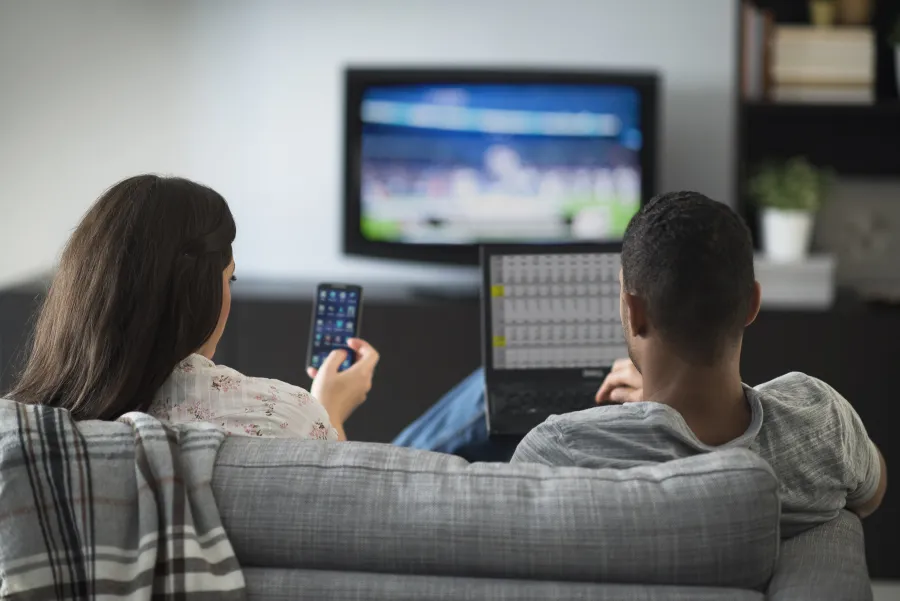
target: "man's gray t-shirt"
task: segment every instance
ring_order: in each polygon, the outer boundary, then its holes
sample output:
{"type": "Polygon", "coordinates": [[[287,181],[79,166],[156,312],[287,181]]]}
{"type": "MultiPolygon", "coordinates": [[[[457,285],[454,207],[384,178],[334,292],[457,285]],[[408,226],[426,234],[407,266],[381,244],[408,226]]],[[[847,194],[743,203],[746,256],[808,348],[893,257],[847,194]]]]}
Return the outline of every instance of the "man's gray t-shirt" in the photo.
{"type": "Polygon", "coordinates": [[[782,504],[782,536],[788,536],[836,517],[840,508],[862,504],[874,495],[880,480],[880,463],[877,451],[858,416],[847,401],[824,382],[801,373],[791,373],[754,388],[744,386],[752,416],[750,426],[743,435],[724,445],[712,447],[698,440],[679,413],[669,406],[653,402],[642,402],[600,407],[550,418],[527,435],[518,446],[512,461],[596,468],[625,468],[682,458],[717,449],[743,447],[754,450],[771,465],[779,479],[782,504]]]}

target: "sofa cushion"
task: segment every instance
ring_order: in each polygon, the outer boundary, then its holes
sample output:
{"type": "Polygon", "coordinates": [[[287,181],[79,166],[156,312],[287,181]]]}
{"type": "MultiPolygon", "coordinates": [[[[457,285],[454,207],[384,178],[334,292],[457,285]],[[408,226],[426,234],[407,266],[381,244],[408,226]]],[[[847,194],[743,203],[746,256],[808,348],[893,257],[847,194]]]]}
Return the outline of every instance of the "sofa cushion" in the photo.
{"type": "Polygon", "coordinates": [[[571,582],[386,574],[360,572],[289,569],[249,568],[245,570],[249,601],[282,601],[300,598],[327,601],[363,600],[368,601],[596,601],[767,601],[763,593],[740,589],[715,587],[571,582]]]}
{"type": "Polygon", "coordinates": [[[763,589],[772,573],[779,545],[777,481],[768,465],[752,452],[736,448],[667,463],[624,470],[596,470],[508,464],[469,464],[456,457],[377,444],[312,442],[232,437],[222,446],[214,473],[213,487],[222,519],[243,567],[292,568],[411,574],[598,582],[698,585],[763,589]]]}

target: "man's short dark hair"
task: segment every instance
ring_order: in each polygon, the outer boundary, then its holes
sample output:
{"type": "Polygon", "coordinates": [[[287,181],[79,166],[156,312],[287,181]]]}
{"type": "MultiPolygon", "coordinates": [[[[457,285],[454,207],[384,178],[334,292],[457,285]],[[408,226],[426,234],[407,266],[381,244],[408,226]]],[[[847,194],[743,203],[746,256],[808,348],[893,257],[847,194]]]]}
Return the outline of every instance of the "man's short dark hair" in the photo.
{"type": "Polygon", "coordinates": [[[622,254],[623,279],[626,291],[644,300],[651,325],[689,361],[709,364],[715,361],[727,344],[733,343],[743,331],[750,307],[755,280],[751,234],[743,219],[727,206],[696,192],[673,192],[655,196],[632,219],[625,233],[622,254]]]}

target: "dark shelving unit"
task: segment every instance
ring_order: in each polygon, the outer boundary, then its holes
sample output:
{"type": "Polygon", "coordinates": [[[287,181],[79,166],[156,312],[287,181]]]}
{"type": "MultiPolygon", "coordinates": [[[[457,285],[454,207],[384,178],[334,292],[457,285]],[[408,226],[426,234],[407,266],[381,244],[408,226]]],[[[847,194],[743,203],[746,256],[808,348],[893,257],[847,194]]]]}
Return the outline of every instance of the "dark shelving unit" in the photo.
{"type": "Polygon", "coordinates": [[[893,100],[870,105],[783,104],[771,103],[744,103],[742,112],[742,156],[745,163],[750,166],[772,159],[784,159],[799,155],[805,156],[816,165],[832,167],[838,174],[853,176],[900,177],[900,102],[893,100]]]}
{"type": "MultiPolygon", "coordinates": [[[[896,18],[900,18],[900,0],[873,0],[873,11],[870,25],[876,33],[875,64],[875,90],[877,102],[873,104],[810,104],[744,100],[739,90],[737,94],[737,143],[735,195],[738,209],[744,216],[759,244],[757,211],[746,195],[747,180],[759,166],[769,161],[804,156],[818,166],[831,168],[838,176],[900,179],[900,103],[896,80],[894,51],[886,40],[896,18]]],[[[755,5],[771,10],[777,24],[809,22],[807,0],[756,0],[755,5]]],[[[740,74],[743,63],[741,37],[742,23],[739,15],[737,26],[738,39],[737,68],[740,74]]]]}

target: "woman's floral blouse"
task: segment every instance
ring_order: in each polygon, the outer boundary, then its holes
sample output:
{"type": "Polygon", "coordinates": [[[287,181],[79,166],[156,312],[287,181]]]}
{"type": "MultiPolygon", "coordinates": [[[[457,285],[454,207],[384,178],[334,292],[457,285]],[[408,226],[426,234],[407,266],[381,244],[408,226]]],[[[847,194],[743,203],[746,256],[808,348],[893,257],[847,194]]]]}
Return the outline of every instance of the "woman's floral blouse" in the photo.
{"type": "Polygon", "coordinates": [[[210,422],[221,426],[228,434],[249,436],[288,437],[325,440],[338,440],[337,432],[331,425],[326,410],[304,389],[276,380],[247,377],[225,366],[218,366],[205,357],[193,354],[180,363],[155,396],[149,412],[158,418],[173,423],[199,421],[210,422]]]}

